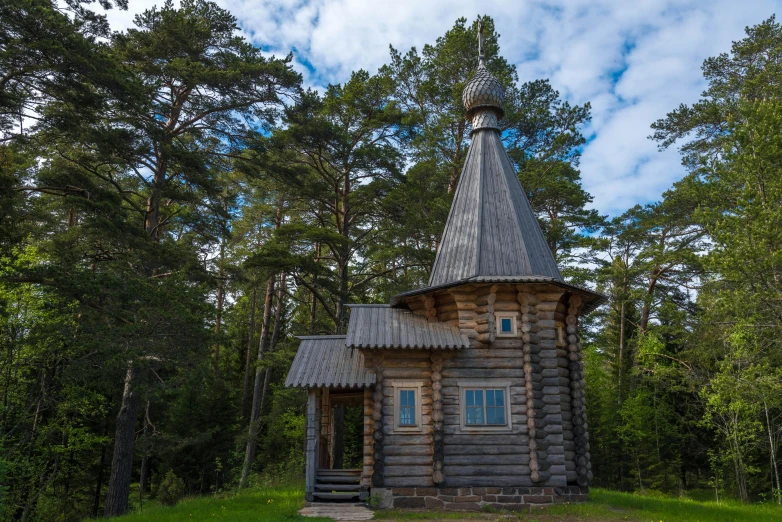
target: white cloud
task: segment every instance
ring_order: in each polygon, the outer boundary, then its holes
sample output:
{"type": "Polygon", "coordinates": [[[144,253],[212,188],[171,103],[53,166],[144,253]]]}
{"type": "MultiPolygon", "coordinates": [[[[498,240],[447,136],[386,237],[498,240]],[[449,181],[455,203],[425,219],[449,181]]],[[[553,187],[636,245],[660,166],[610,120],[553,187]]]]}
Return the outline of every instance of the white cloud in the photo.
{"type": "MultiPolygon", "coordinates": [[[[389,43],[403,51],[430,43],[446,32],[461,15],[472,21],[478,14],[488,14],[495,19],[503,55],[517,66],[522,81],[545,77],[572,103],[592,102],[594,119],[584,134],[592,137],[584,150],[581,168],[585,186],[595,197],[594,206],[604,213],[617,214],[635,204],[652,201],[684,174],[675,151],[658,152],[656,144],[647,139],[651,123],[682,103],[694,103],[705,86],[699,69],[704,58],[729,50],[731,42],[743,37],[744,26],[757,24],[778,10],[778,0],[721,0],[706,2],[698,0],[504,0],[397,0],[387,1],[349,0],[217,0],[236,16],[245,35],[265,50],[282,56],[294,49],[297,65],[307,84],[316,86],[345,81],[354,69],[363,68],[373,72],[387,60],[389,43]]],[[[119,31],[132,25],[132,14],[112,11],[109,19],[119,31]]],[[[131,11],[138,12],[163,0],[130,0],[131,11]]]]}

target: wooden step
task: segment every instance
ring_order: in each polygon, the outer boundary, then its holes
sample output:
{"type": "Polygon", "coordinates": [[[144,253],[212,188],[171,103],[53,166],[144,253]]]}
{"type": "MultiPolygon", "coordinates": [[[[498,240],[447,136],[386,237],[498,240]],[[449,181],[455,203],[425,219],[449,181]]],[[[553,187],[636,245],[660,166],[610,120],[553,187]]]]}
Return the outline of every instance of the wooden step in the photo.
{"type": "Polygon", "coordinates": [[[360,477],[346,476],[325,476],[317,475],[316,478],[316,483],[322,483],[345,484],[358,484],[360,481],[360,477]]]}
{"type": "Polygon", "coordinates": [[[360,488],[360,484],[316,484],[315,487],[316,490],[327,491],[336,491],[355,492],[359,492],[360,488]]]}
{"type": "Polygon", "coordinates": [[[359,492],[351,493],[339,493],[321,492],[315,491],[312,496],[319,498],[329,500],[348,500],[356,498],[359,496],[359,492]]]}

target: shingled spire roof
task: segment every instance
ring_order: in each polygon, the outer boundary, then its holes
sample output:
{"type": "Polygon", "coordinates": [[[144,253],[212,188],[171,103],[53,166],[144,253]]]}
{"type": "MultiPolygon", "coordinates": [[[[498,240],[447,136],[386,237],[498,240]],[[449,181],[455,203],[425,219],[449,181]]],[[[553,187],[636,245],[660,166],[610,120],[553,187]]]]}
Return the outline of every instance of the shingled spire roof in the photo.
{"type": "Polygon", "coordinates": [[[525,278],[539,276],[561,282],[562,278],[553,256],[501,140],[498,119],[502,117],[503,88],[485,67],[483,53],[482,26],[479,26],[479,66],[475,75],[465,87],[463,97],[467,116],[472,123],[471,143],[429,281],[430,287],[447,285],[472,278],[509,277],[525,278]]]}

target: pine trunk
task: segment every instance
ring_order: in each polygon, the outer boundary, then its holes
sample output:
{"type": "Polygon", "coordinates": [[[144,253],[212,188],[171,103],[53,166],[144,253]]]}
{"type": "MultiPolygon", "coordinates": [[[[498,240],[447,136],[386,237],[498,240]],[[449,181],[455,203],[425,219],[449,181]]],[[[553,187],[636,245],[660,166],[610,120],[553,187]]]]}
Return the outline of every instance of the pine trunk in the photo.
{"type": "Polygon", "coordinates": [[[310,306],[309,335],[315,335],[315,331],[317,311],[317,300],[316,295],[312,292],[312,300],[310,306]]]}
{"type": "Polygon", "coordinates": [[[132,470],[135,429],[139,399],[138,393],[134,392],[132,388],[134,374],[133,363],[129,361],[125,380],[121,406],[116,421],[115,441],[107,494],[104,511],[105,517],[118,516],[127,513],[129,504],[130,483],[132,470]]]}
{"type": "Polygon", "coordinates": [[[147,490],[150,467],[150,460],[151,454],[149,446],[150,442],[150,435],[149,433],[151,424],[150,421],[150,401],[148,400],[146,404],[144,416],[143,441],[144,441],[144,452],[141,463],[139,483],[139,490],[140,496],[142,499],[147,490]]]}
{"type": "Polygon", "coordinates": [[[222,317],[224,304],[225,284],[224,262],[225,256],[225,233],[223,233],[221,238],[219,260],[217,298],[217,309],[215,327],[215,333],[216,339],[214,347],[214,375],[218,378],[220,371],[219,363],[220,357],[220,337],[222,322],[222,317]]]}
{"type": "Polygon", "coordinates": [[[255,317],[257,297],[257,288],[253,284],[249,324],[249,331],[247,348],[246,353],[243,384],[241,406],[241,412],[242,418],[246,423],[249,411],[247,407],[249,396],[249,386],[252,364],[252,353],[255,331],[255,317]]]}
{"type": "MultiPolygon", "coordinates": [[[[261,411],[261,397],[264,380],[264,372],[262,368],[256,367],[252,403],[248,433],[248,437],[242,471],[239,484],[240,489],[246,487],[252,465],[255,459],[257,447],[257,437],[261,411]]],[[[276,275],[271,275],[267,282],[262,329],[257,359],[258,363],[262,363],[268,346],[269,336],[269,330],[271,319],[272,300],[274,292],[276,275]]]]}
{"type": "Polygon", "coordinates": [[[621,305],[619,330],[619,346],[618,369],[618,389],[620,404],[622,399],[622,374],[624,358],[624,348],[625,326],[625,303],[624,299],[621,305]]]}
{"type": "MultiPolygon", "coordinates": [[[[282,312],[284,305],[284,298],[286,287],[286,275],[283,273],[281,277],[275,311],[274,326],[269,349],[269,353],[275,352],[280,337],[281,327],[282,312]]],[[[260,411],[263,412],[267,396],[272,373],[270,369],[266,367],[264,374],[264,380],[260,403],[260,411]]],[[[263,424],[259,423],[259,431],[263,424]]]]}
{"type": "MultiPolygon", "coordinates": [[[[317,298],[314,292],[311,292],[312,300],[310,306],[309,331],[310,335],[315,335],[316,322],[317,316],[317,298]]],[[[321,248],[319,243],[316,243],[315,248],[315,262],[318,263],[321,252],[321,248]]],[[[313,287],[315,283],[313,280],[313,287]]]]}

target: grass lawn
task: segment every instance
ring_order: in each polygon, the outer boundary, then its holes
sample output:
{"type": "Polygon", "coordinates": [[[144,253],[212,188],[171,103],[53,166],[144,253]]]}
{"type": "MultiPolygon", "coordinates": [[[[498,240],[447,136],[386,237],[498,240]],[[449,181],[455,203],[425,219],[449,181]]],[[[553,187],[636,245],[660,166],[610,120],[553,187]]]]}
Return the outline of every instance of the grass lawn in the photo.
{"type": "Polygon", "coordinates": [[[304,503],[303,486],[257,487],[237,493],[226,493],[215,496],[206,496],[185,499],[173,507],[164,506],[156,502],[144,502],[143,511],[139,511],[137,505],[134,514],[114,519],[118,522],[187,522],[202,521],[251,522],[332,522],[331,519],[302,517],[296,513],[304,503]]]}
{"type": "MultiPolygon", "coordinates": [[[[583,522],[612,521],[647,522],[782,522],[782,509],[774,505],[744,504],[733,502],[716,503],[677,498],[637,495],[592,488],[589,502],[584,504],[554,505],[534,514],[500,513],[471,513],[424,511],[378,511],[375,516],[376,520],[397,521],[415,520],[428,521],[451,520],[458,521],[583,522]]],[[[331,519],[307,518],[296,515],[303,503],[303,489],[299,486],[279,486],[251,489],[243,492],[187,499],[172,508],[153,503],[146,503],[143,511],[119,518],[116,522],[166,522],[219,520],[233,522],[257,521],[270,522],[284,521],[289,522],[298,521],[321,522],[331,519]]]]}
{"type": "Polygon", "coordinates": [[[704,502],[687,499],[640,495],[593,488],[590,492],[590,502],[584,503],[554,505],[532,514],[483,513],[471,515],[451,513],[383,511],[378,513],[374,519],[391,521],[415,520],[504,521],[574,522],[611,521],[647,522],[782,522],[782,509],[774,505],[744,504],[733,502],[704,502]]]}

